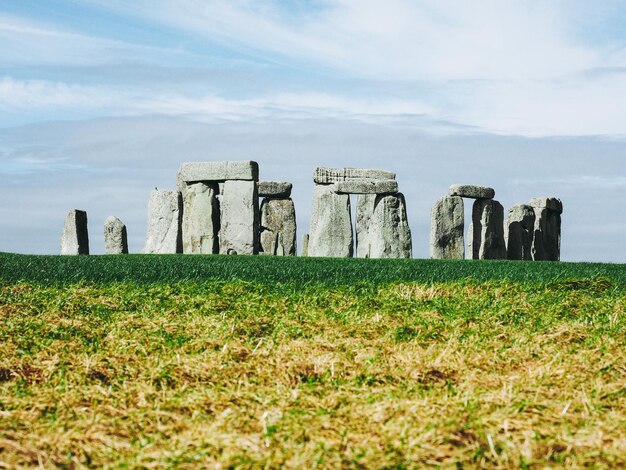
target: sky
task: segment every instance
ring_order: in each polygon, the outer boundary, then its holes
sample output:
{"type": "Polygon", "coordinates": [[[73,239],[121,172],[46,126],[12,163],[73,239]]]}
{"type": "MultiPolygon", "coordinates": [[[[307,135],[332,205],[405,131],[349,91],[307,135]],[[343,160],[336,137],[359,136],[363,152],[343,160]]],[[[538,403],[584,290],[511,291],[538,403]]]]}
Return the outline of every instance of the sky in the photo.
{"type": "MultiPolygon", "coordinates": [[[[626,13],[622,0],[483,0],[476,2],[456,0],[143,0],[0,0],[0,252],[56,254],[65,217],[70,208],[88,212],[91,253],[104,253],[103,223],[110,214],[121,218],[128,228],[130,252],[141,252],[145,240],[149,190],[173,188],[179,164],[189,161],[257,160],[262,179],[293,182],[299,242],[308,230],[314,174],[315,166],[379,168],[396,172],[401,192],[405,193],[415,257],[428,258],[429,209],[451,184],[477,184],[495,187],[497,199],[507,208],[540,196],[558,196],[563,202],[561,260],[626,263],[626,13]]],[[[466,201],[467,226],[471,202],[466,201]]]]}

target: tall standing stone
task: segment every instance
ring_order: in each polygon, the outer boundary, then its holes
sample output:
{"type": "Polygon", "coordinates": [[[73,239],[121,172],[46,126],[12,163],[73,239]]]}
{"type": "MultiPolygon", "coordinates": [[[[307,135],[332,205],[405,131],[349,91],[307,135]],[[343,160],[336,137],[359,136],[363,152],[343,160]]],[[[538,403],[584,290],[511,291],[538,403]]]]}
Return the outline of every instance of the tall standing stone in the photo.
{"type": "Polygon", "coordinates": [[[316,184],[314,188],[309,238],[308,256],[319,257],[353,257],[353,236],[351,218],[351,209],[349,195],[335,193],[331,186],[316,184]]]}
{"type": "Polygon", "coordinates": [[[370,258],[412,258],[412,240],[406,212],[406,205],[404,197],[400,192],[394,195],[373,195],[367,194],[359,196],[357,206],[357,220],[356,224],[357,242],[357,257],[370,258]]]}
{"type": "Polygon", "coordinates": [[[563,209],[561,201],[556,198],[533,198],[529,204],[534,208],[535,214],[534,239],[533,240],[532,252],[534,260],[539,260],[560,261],[561,215],[563,209]]]}
{"type": "Polygon", "coordinates": [[[509,210],[507,224],[507,259],[512,260],[532,260],[532,245],[534,233],[535,219],[535,214],[534,210],[530,205],[514,205],[509,210]]]}
{"type": "Polygon", "coordinates": [[[260,234],[261,254],[283,256],[296,256],[296,221],[295,206],[291,198],[282,199],[265,198],[261,204],[261,232],[260,234]]]}
{"type": "Polygon", "coordinates": [[[118,217],[110,216],[105,220],[104,229],[105,253],[108,254],[128,254],[127,230],[125,225],[118,217]]]}
{"type": "Polygon", "coordinates": [[[259,214],[257,182],[244,180],[227,180],[224,184],[221,206],[220,254],[257,254],[259,250],[259,214]]]}
{"type": "Polygon", "coordinates": [[[176,190],[160,190],[156,189],[151,191],[150,196],[148,212],[148,227],[144,249],[144,253],[182,253],[181,221],[182,215],[182,200],[180,192],[176,190]]]}
{"type": "Polygon", "coordinates": [[[217,197],[218,183],[206,184],[201,182],[192,184],[186,186],[183,198],[182,237],[183,254],[214,254],[219,253],[220,208],[217,197]]]}
{"type": "Polygon", "coordinates": [[[497,201],[490,199],[478,199],[474,202],[472,215],[473,233],[473,242],[472,259],[506,259],[506,246],[504,238],[504,210],[502,205],[497,201]]]}
{"type": "Polygon", "coordinates": [[[88,223],[86,211],[80,210],[71,210],[68,214],[66,218],[61,238],[61,255],[89,255],[88,223]]]}
{"type": "Polygon", "coordinates": [[[464,206],[463,199],[458,196],[444,196],[436,202],[432,208],[431,213],[430,248],[430,257],[434,259],[462,259],[465,257],[464,234],[464,206]]]}

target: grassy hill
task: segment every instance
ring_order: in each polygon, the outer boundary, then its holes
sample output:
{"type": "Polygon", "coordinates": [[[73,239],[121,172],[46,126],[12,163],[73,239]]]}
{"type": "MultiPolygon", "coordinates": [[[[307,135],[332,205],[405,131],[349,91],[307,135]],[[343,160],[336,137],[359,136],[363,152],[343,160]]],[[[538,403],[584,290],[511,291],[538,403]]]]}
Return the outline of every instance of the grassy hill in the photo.
{"type": "Polygon", "coordinates": [[[225,467],[409,468],[427,466],[624,466],[626,462],[626,301],[625,266],[602,264],[291,259],[257,257],[145,256],[44,257],[0,254],[0,466],[225,467]]]}

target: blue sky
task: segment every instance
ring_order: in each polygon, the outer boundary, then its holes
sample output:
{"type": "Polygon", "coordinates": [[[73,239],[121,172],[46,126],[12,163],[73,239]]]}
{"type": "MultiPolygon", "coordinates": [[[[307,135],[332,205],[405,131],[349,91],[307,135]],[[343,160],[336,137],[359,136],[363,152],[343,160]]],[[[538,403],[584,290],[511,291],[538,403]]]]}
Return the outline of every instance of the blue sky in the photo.
{"type": "Polygon", "coordinates": [[[562,259],[626,262],[626,171],[626,11],[621,1],[559,1],[323,0],[314,1],[108,0],[0,0],[0,201],[0,251],[56,254],[64,216],[71,207],[88,210],[93,253],[103,252],[102,225],[108,214],[120,217],[128,227],[131,251],[140,252],[145,234],[148,191],[154,187],[174,187],[176,170],[182,161],[252,159],[260,163],[262,178],[293,181],[300,237],[308,230],[313,168],[318,165],[385,168],[397,172],[401,189],[406,195],[416,257],[428,255],[428,221],[430,205],[454,183],[477,183],[496,187],[496,196],[506,207],[545,195],[561,197],[564,201],[562,259]]]}

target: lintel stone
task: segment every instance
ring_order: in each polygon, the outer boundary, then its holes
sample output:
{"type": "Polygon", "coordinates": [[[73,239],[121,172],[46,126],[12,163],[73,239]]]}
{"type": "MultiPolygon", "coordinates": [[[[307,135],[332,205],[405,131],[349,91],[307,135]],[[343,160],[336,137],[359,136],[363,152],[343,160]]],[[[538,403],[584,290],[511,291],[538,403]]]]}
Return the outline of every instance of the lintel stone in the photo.
{"type": "Polygon", "coordinates": [[[394,180],[396,177],[395,173],[383,170],[373,169],[347,168],[334,168],[316,167],[313,178],[316,184],[331,184],[342,181],[366,179],[373,180],[394,180]]]}
{"type": "Polygon", "coordinates": [[[495,196],[495,191],[493,188],[481,186],[473,185],[456,184],[450,186],[448,192],[449,196],[458,196],[466,198],[481,199],[493,199],[495,196]]]}
{"type": "Polygon", "coordinates": [[[284,198],[289,198],[291,194],[292,188],[292,183],[287,182],[265,181],[258,181],[258,191],[259,197],[284,198]]]}
{"type": "Polygon", "coordinates": [[[232,180],[241,180],[258,181],[259,170],[257,162],[251,161],[211,161],[209,162],[187,162],[182,164],[177,174],[177,184],[179,191],[186,184],[204,181],[218,182],[232,180]]]}
{"type": "Polygon", "coordinates": [[[333,186],[334,192],[341,194],[394,194],[398,192],[398,183],[394,180],[348,180],[335,183],[333,186]]]}

